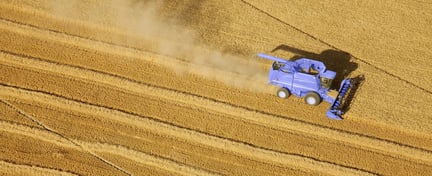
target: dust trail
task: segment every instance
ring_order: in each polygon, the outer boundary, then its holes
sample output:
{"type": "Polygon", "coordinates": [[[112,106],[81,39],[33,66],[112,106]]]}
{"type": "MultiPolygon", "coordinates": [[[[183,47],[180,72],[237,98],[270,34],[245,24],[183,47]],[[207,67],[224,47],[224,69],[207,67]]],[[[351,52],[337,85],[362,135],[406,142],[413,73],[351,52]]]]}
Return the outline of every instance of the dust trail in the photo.
{"type": "Polygon", "coordinates": [[[171,66],[174,70],[180,73],[194,71],[207,78],[214,79],[239,88],[244,88],[248,90],[261,92],[265,90],[266,76],[265,68],[255,61],[254,57],[246,58],[212,49],[201,42],[199,37],[194,29],[187,28],[179,23],[180,19],[166,18],[162,17],[164,1],[150,0],[114,0],[106,1],[74,0],[70,1],[62,0],[58,1],[46,1],[47,5],[52,13],[62,16],[81,19],[121,29],[127,33],[131,33],[136,36],[145,41],[144,47],[154,50],[159,53],[183,59],[187,62],[196,66],[186,68],[175,66],[171,66]],[[213,69],[220,70],[228,73],[221,75],[214,74],[213,69]]]}

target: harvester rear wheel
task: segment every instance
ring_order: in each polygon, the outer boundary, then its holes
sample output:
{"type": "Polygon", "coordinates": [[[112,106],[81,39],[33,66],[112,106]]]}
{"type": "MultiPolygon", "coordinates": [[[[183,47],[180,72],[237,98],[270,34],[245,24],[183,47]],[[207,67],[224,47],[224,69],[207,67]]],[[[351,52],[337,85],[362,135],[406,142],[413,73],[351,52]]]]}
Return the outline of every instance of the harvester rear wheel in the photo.
{"type": "Polygon", "coordinates": [[[307,93],[304,99],[306,104],[313,105],[311,106],[315,106],[319,104],[320,104],[321,100],[321,97],[315,92],[311,92],[307,93]]]}
{"type": "Polygon", "coordinates": [[[277,92],[277,93],[276,95],[280,98],[285,99],[289,97],[290,93],[288,89],[284,88],[280,88],[277,92]]]}

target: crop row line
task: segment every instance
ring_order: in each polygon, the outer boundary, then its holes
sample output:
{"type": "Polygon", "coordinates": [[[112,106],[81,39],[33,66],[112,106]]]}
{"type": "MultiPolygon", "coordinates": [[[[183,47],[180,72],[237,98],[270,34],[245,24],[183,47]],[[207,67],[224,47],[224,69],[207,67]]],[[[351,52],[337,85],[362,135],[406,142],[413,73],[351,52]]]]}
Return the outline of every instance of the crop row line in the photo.
{"type": "MultiPolygon", "coordinates": [[[[246,112],[253,113],[261,114],[267,116],[291,121],[293,123],[297,123],[322,129],[354,136],[385,142],[396,146],[400,146],[413,149],[430,154],[432,154],[432,152],[426,149],[421,148],[380,138],[373,136],[367,135],[339,129],[309,122],[303,120],[280,115],[266,112],[264,111],[250,108],[224,101],[189,92],[174,89],[167,87],[152,84],[143,82],[119,75],[89,68],[73,65],[61,63],[50,61],[46,59],[29,56],[23,54],[19,54],[6,51],[0,49],[0,52],[17,57],[36,61],[30,65],[39,65],[36,63],[44,62],[48,64],[64,67],[63,69],[70,68],[81,70],[85,71],[90,73],[87,75],[92,75],[96,74],[103,75],[119,80],[113,80],[113,82],[122,82],[121,79],[129,83],[126,84],[134,84],[133,88],[134,87],[141,86],[148,87],[154,89],[158,89],[169,92],[182,95],[189,96],[195,99],[208,101],[217,104],[219,104],[238,109],[240,109],[246,112]]],[[[76,72],[72,75],[77,75],[80,73],[76,72]]],[[[108,80],[104,84],[110,84],[108,80]]],[[[121,83],[116,86],[122,85],[121,83]]],[[[152,74],[151,72],[146,74],[152,74]]],[[[98,79],[99,81],[104,79],[98,79]]]]}
{"type": "MultiPolygon", "coordinates": [[[[77,73],[79,72],[75,73],[69,73],[68,69],[64,68],[62,68],[58,70],[62,70],[63,75],[64,74],[67,74],[71,76],[75,76],[82,77],[77,73]]],[[[152,94],[154,93],[159,94],[163,94],[161,93],[157,93],[160,91],[155,90],[151,90],[145,91],[147,90],[141,90],[144,92],[152,92],[152,94]]],[[[121,80],[114,80],[112,81],[106,81],[107,83],[112,82],[120,83],[122,84],[119,85],[128,84],[126,83],[122,83],[121,82],[121,80]]],[[[97,80],[100,81],[105,82],[103,81],[101,81],[106,79],[104,77],[103,79],[98,77],[95,81],[97,80]]],[[[129,89],[134,86],[130,85],[125,85],[126,87],[124,88],[129,89]],[[127,88],[128,86],[129,88],[127,88]]],[[[43,66],[43,68],[41,67],[42,69],[45,68],[52,68],[48,66],[43,66]]],[[[32,65],[37,65],[39,64],[31,63],[33,64],[29,64],[32,65]]],[[[133,92],[137,91],[138,90],[133,90],[133,92]]],[[[96,75],[94,74],[88,74],[91,75],[96,75]]],[[[141,88],[143,87],[139,88],[137,89],[143,89],[141,88]]],[[[162,93],[165,94],[167,93],[162,93]]]]}
{"type": "Polygon", "coordinates": [[[152,117],[148,117],[123,110],[110,107],[105,107],[102,105],[95,105],[90,103],[72,99],[51,93],[38,90],[27,89],[14,86],[10,86],[0,83],[1,86],[5,93],[7,92],[8,96],[19,97],[21,99],[27,97],[33,99],[41,99],[40,102],[48,103],[51,105],[60,107],[63,103],[68,108],[74,107],[73,109],[77,111],[84,111],[85,109],[89,109],[87,113],[97,111],[103,113],[105,117],[117,120],[115,116],[119,115],[129,117],[127,118],[122,118],[122,121],[127,123],[136,125],[137,123],[141,127],[145,126],[154,130],[163,131],[169,130],[167,133],[178,137],[195,141],[207,145],[211,143],[213,147],[229,148],[241,154],[250,155],[251,153],[266,160],[270,160],[274,162],[286,164],[288,163],[297,165],[301,163],[307,165],[312,165],[306,168],[313,168],[325,171],[333,167],[337,167],[332,171],[342,170],[354,172],[368,173],[371,174],[371,172],[356,168],[341,165],[334,163],[313,158],[299,154],[293,154],[285,152],[276,151],[258,146],[254,146],[241,141],[213,135],[205,132],[197,131],[196,130],[161,121],[152,117]],[[319,168],[318,165],[324,165],[325,168],[319,168]],[[50,103],[52,101],[56,101],[54,103],[50,103]],[[312,164],[317,162],[320,164],[312,164]]]}

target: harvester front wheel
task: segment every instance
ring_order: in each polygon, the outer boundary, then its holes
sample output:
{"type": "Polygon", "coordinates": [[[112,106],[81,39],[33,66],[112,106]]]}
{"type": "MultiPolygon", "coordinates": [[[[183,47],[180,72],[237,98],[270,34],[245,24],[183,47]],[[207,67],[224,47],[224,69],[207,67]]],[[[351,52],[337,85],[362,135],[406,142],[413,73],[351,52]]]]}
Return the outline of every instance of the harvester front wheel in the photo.
{"type": "Polygon", "coordinates": [[[306,104],[308,104],[314,106],[318,105],[321,101],[321,97],[315,92],[311,92],[307,93],[304,99],[306,104]]]}
{"type": "Polygon", "coordinates": [[[284,88],[280,88],[277,92],[277,93],[276,95],[280,98],[285,99],[289,97],[290,93],[288,89],[284,88]]]}

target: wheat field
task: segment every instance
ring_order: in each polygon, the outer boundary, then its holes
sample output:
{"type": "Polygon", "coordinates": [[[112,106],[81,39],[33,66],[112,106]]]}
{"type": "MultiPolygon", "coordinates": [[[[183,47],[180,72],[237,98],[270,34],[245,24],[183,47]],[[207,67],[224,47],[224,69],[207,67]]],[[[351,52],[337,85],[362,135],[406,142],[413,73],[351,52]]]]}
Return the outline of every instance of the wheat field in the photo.
{"type": "Polygon", "coordinates": [[[432,4],[426,1],[325,1],[191,0],[174,1],[138,0],[57,0],[5,0],[0,2],[0,175],[329,175],[430,175],[432,171],[432,84],[430,80],[432,63],[432,4]],[[303,56],[323,61],[329,69],[338,72],[334,86],[347,76],[358,80],[343,108],[346,112],[342,121],[333,121],[324,116],[330,104],[324,102],[317,106],[306,106],[301,99],[293,97],[282,100],[275,96],[275,88],[267,84],[267,72],[272,62],[255,57],[258,51],[289,59],[303,56]]]}

